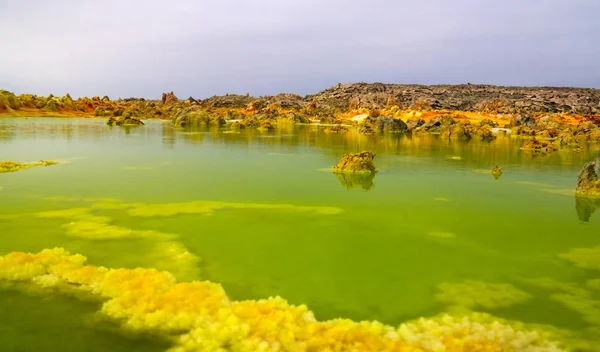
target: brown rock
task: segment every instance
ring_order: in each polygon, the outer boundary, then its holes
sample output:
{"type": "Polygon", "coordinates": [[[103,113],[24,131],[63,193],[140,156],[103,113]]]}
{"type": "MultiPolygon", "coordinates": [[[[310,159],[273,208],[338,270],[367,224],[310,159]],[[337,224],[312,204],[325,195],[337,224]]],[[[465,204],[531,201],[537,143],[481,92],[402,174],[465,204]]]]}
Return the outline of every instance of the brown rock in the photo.
{"type": "Polygon", "coordinates": [[[166,105],[174,104],[178,102],[178,99],[173,92],[172,90],[171,92],[162,94],[162,103],[166,105]]]}
{"type": "Polygon", "coordinates": [[[596,162],[587,162],[584,166],[578,176],[578,182],[576,188],[576,194],[583,196],[589,197],[596,198],[600,197],[600,179],[597,172],[596,162]]]}
{"type": "Polygon", "coordinates": [[[374,153],[367,151],[363,151],[355,154],[350,153],[344,155],[338,164],[333,168],[333,172],[362,173],[372,173],[377,172],[373,162],[375,155],[374,153]]]}

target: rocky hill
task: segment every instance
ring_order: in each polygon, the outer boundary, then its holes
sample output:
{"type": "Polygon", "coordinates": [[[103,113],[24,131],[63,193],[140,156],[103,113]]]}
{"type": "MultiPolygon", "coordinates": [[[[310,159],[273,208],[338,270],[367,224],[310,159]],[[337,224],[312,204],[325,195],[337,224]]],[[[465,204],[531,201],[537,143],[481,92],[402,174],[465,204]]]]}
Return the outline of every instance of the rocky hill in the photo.
{"type": "Polygon", "coordinates": [[[382,108],[393,103],[403,108],[442,110],[475,111],[486,111],[502,113],[531,112],[593,114],[600,114],[600,90],[589,88],[547,87],[515,87],[471,84],[453,85],[412,85],[400,84],[366,83],[339,84],[316,94],[306,96],[303,100],[308,101],[316,100],[319,104],[332,106],[344,110],[359,107],[374,107],[382,108]]]}

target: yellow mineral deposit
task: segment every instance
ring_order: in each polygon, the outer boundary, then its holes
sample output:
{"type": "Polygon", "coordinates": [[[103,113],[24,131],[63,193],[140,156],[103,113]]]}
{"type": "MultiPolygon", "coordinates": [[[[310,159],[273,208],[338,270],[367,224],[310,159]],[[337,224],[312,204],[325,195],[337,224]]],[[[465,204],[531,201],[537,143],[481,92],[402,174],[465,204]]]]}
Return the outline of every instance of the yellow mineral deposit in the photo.
{"type": "Polygon", "coordinates": [[[586,269],[600,270],[600,246],[590,248],[575,248],[566,253],[560,254],[559,257],[565,259],[569,261],[576,266],[581,268],[586,269]]]}
{"type": "Polygon", "coordinates": [[[39,166],[47,166],[54,165],[58,163],[57,161],[47,160],[41,160],[34,162],[24,162],[4,161],[0,161],[0,173],[13,172],[34,167],[39,166]]]}
{"type": "MultiPolygon", "coordinates": [[[[259,300],[232,301],[220,285],[206,281],[178,282],[172,274],[151,269],[111,269],[86,265],[86,258],[81,255],[73,255],[60,248],[44,250],[36,254],[13,252],[0,258],[0,281],[19,282],[33,284],[43,291],[49,289],[70,294],[74,292],[95,296],[104,301],[99,313],[120,326],[121,330],[163,335],[174,342],[170,352],[195,351],[217,352],[236,351],[361,351],[443,352],[458,351],[481,352],[494,351],[553,352],[566,351],[556,339],[561,337],[549,331],[529,329],[522,324],[514,324],[482,314],[473,314],[462,317],[442,316],[405,323],[396,328],[376,322],[357,322],[341,319],[319,322],[305,305],[295,306],[278,297],[259,300]]],[[[489,296],[491,291],[499,286],[484,284],[482,290],[480,285],[475,291],[489,296]]],[[[505,294],[490,299],[496,307],[505,294]]],[[[514,290],[508,299],[515,301],[514,290]]]]}
{"type": "Polygon", "coordinates": [[[246,209],[291,211],[306,213],[313,213],[325,215],[334,215],[343,212],[341,208],[333,207],[307,206],[299,206],[288,204],[247,203],[231,203],[216,201],[194,201],[190,202],[155,204],[132,204],[128,212],[129,216],[144,217],[164,217],[187,214],[211,214],[218,210],[227,209],[246,209]]]}

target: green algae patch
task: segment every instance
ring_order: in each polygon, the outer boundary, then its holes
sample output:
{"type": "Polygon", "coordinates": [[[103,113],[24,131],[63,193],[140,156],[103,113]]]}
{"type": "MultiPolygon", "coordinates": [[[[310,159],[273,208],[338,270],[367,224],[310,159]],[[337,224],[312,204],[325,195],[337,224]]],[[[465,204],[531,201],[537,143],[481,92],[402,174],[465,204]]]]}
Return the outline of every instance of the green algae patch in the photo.
{"type": "Polygon", "coordinates": [[[126,334],[131,332],[164,337],[172,343],[171,351],[373,351],[435,352],[440,351],[513,351],[517,346],[519,351],[563,352],[567,350],[561,340],[563,336],[555,330],[536,328],[478,313],[461,316],[442,315],[429,319],[423,318],[394,327],[375,321],[356,322],[348,319],[319,321],[305,305],[294,306],[279,297],[256,300],[235,301],[228,297],[221,285],[207,281],[178,282],[169,272],[152,269],[111,269],[86,264],[87,258],[78,254],[73,255],[61,248],[43,250],[37,254],[14,252],[0,257],[0,281],[26,285],[41,292],[59,292],[77,297],[95,297],[104,302],[97,314],[126,334]]]}
{"type": "Polygon", "coordinates": [[[91,216],[91,208],[84,208],[78,207],[80,208],[73,208],[58,210],[39,212],[34,214],[34,216],[42,218],[57,219],[79,219],[91,216]]]}
{"type": "Polygon", "coordinates": [[[43,199],[48,201],[61,202],[74,202],[79,200],[79,199],[75,197],[63,196],[52,196],[48,197],[44,197],[43,199]]]}
{"type": "Polygon", "coordinates": [[[69,236],[92,240],[113,239],[135,237],[146,237],[161,236],[164,235],[152,230],[133,230],[128,228],[110,224],[111,219],[106,217],[90,216],[90,217],[71,222],[63,225],[69,236]]]}
{"type": "Polygon", "coordinates": [[[575,195],[575,191],[571,189],[541,189],[541,191],[548,193],[562,195],[568,196],[572,196],[575,195]]]}
{"type": "Polygon", "coordinates": [[[512,285],[504,283],[492,283],[468,280],[460,283],[443,283],[438,286],[439,293],[435,297],[442,303],[448,304],[451,311],[469,311],[476,308],[493,309],[508,307],[525,302],[532,299],[532,295],[517,289],[512,285]]]}
{"type": "Polygon", "coordinates": [[[566,253],[560,254],[559,257],[569,261],[576,266],[585,269],[600,270],[600,246],[590,248],[575,248],[566,253]]]}
{"type": "Polygon", "coordinates": [[[41,166],[47,166],[54,165],[58,163],[57,161],[47,160],[41,160],[36,162],[24,162],[4,161],[0,162],[0,173],[14,172],[34,167],[41,166]]]}
{"type": "Polygon", "coordinates": [[[437,231],[427,233],[428,237],[429,236],[437,238],[450,239],[456,238],[457,236],[456,234],[451,232],[437,231]]]}
{"type": "Polygon", "coordinates": [[[234,209],[278,210],[285,211],[291,211],[305,213],[312,213],[324,215],[334,215],[343,212],[342,208],[330,207],[306,206],[299,206],[288,204],[245,203],[233,203],[214,201],[193,201],[191,202],[155,204],[132,204],[128,212],[129,216],[144,217],[165,217],[188,214],[203,215],[208,215],[214,213],[215,211],[229,208],[234,209]]]}

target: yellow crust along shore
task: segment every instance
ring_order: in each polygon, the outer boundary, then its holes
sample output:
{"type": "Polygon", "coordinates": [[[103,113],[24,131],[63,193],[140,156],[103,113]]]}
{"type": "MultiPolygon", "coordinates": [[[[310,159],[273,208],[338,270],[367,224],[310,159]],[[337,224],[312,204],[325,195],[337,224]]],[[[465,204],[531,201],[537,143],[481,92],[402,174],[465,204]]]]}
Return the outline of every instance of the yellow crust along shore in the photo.
{"type": "Polygon", "coordinates": [[[322,351],[465,352],[548,352],[568,351],[558,341],[560,334],[549,330],[529,328],[520,323],[513,323],[478,313],[462,316],[443,315],[429,319],[424,318],[394,327],[374,321],[355,322],[344,318],[320,322],[305,305],[291,305],[281,297],[274,297],[258,300],[233,301],[228,297],[221,285],[207,281],[178,282],[170,273],[153,269],[110,269],[86,264],[87,259],[79,254],[71,254],[62,248],[44,249],[37,254],[14,252],[0,257],[0,282],[32,285],[41,291],[50,290],[83,297],[93,296],[104,302],[98,314],[117,323],[124,332],[161,334],[173,341],[171,352],[194,351],[301,351],[312,352],[322,351]]]}

